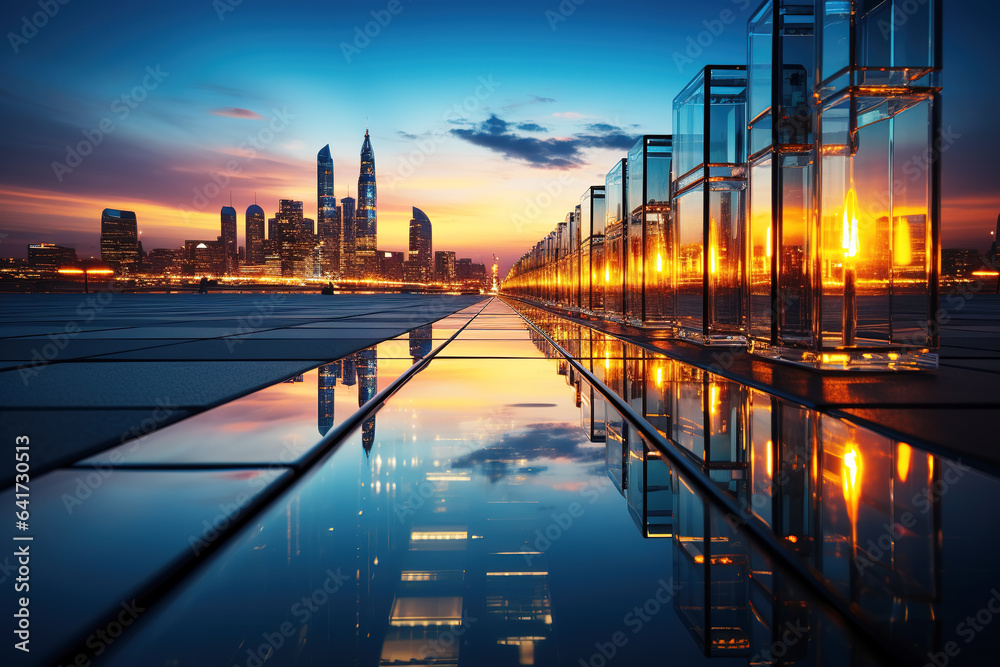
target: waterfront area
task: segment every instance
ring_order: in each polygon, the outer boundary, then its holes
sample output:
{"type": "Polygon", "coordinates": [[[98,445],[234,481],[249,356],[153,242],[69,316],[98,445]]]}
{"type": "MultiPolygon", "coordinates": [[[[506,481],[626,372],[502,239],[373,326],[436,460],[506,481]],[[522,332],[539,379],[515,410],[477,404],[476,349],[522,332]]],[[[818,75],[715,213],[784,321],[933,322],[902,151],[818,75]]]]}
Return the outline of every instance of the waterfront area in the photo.
{"type": "MultiPolygon", "coordinates": [[[[997,647],[986,620],[999,582],[994,562],[997,523],[975,508],[997,491],[995,437],[989,423],[1000,407],[986,388],[995,384],[996,303],[978,296],[944,333],[941,368],[919,377],[878,374],[852,382],[737,353],[727,369],[697,347],[579,320],[507,298],[400,295],[187,295],[116,295],[89,317],[84,295],[11,296],[3,324],[3,438],[30,436],[30,514],[31,642],[33,664],[72,664],[79,659],[114,665],[320,664],[334,654],[356,664],[634,664],[659,659],[666,644],[679,664],[956,664],[983,664],[997,647]],[[927,409],[953,428],[905,435],[905,426],[927,409]],[[59,354],[41,365],[30,358],[65,335],[59,354]]],[[[3,503],[15,503],[14,476],[4,476],[3,503]]],[[[18,601],[4,599],[11,619],[18,601]]]]}

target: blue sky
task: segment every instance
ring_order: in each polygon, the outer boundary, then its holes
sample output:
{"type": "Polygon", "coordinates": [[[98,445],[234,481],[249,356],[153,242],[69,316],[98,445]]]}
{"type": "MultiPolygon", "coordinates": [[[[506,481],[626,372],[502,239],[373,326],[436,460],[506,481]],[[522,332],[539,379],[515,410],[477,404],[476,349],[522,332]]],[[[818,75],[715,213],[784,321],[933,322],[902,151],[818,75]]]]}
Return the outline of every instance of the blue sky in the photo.
{"type": "MultiPolygon", "coordinates": [[[[185,238],[213,238],[218,234],[219,210],[231,197],[240,215],[255,197],[271,217],[281,196],[304,200],[306,215],[315,216],[315,154],[327,142],[332,148],[338,197],[354,192],[366,119],[371,132],[379,176],[379,247],[403,250],[411,205],[426,210],[434,225],[434,247],[486,260],[496,252],[504,268],[566,215],[588,185],[599,183],[634,135],[671,132],[671,100],[701,65],[746,62],[745,22],[756,5],[743,0],[704,0],[700,2],[512,1],[493,3],[409,0],[344,3],[207,0],[166,4],[42,0],[53,14],[35,34],[23,24],[41,10],[38,3],[17,0],[0,9],[0,24],[7,36],[0,48],[4,162],[0,172],[0,255],[22,256],[27,242],[50,241],[76,246],[81,255],[97,254],[100,211],[104,206],[136,210],[145,248],[178,246],[185,238]],[[720,32],[705,53],[679,65],[675,57],[707,23],[720,32]],[[67,147],[90,141],[93,150],[68,172],[67,147]],[[367,24],[372,37],[354,41],[374,12],[386,25],[367,24]],[[259,148],[247,149],[247,137],[257,138],[259,148]],[[103,122],[112,132],[96,134],[103,122]]],[[[980,73],[998,51],[993,30],[1000,20],[1000,9],[992,5],[967,12],[955,2],[945,5],[944,124],[957,138],[944,157],[944,245],[986,246],[1000,206],[991,157],[1000,152],[1000,140],[992,122],[1000,94],[980,73]]]]}

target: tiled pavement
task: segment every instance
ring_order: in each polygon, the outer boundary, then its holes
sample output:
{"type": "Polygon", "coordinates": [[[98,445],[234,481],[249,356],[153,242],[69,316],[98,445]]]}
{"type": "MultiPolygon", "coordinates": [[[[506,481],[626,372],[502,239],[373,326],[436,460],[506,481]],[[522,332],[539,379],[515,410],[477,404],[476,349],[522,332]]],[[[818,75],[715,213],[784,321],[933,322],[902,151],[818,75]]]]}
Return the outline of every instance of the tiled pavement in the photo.
{"type": "MultiPolygon", "coordinates": [[[[255,295],[196,294],[146,295],[97,293],[88,295],[24,294],[5,295],[0,320],[0,434],[6,442],[16,435],[30,435],[34,441],[32,469],[35,475],[121,442],[136,430],[142,432],[161,427],[413,329],[441,319],[483,299],[476,296],[400,295],[336,296],[285,294],[255,295]]],[[[0,487],[11,483],[12,469],[0,470],[0,487]]]]}

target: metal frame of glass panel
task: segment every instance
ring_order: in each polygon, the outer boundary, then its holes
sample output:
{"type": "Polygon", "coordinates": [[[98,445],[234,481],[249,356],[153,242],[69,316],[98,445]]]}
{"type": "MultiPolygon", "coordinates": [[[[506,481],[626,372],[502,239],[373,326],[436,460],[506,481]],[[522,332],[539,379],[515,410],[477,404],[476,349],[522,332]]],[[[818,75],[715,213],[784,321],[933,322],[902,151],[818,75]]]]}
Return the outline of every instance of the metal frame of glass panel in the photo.
{"type": "Polygon", "coordinates": [[[617,162],[607,174],[605,185],[605,235],[604,310],[606,319],[623,321],[625,317],[626,279],[626,269],[628,237],[627,182],[627,159],[623,158],[617,162]]]}
{"type": "Polygon", "coordinates": [[[627,191],[629,216],[629,248],[627,272],[627,319],[630,324],[672,331],[673,327],[672,254],[672,244],[670,238],[670,205],[671,169],[673,153],[672,135],[644,135],[628,153],[627,191]]]}
{"type": "Polygon", "coordinates": [[[817,64],[815,127],[817,157],[814,200],[815,221],[809,227],[809,261],[812,280],[811,337],[797,346],[781,348],[778,358],[827,370],[924,370],[937,368],[938,324],[934,319],[939,304],[938,279],[940,268],[940,161],[934,148],[940,133],[941,3],[937,0],[917,3],[905,22],[895,20],[896,3],[816,0],[817,64]]]}
{"type": "Polygon", "coordinates": [[[746,166],[746,66],[709,65],[699,72],[674,100],[674,181],[672,197],[672,223],[674,250],[675,319],[679,336],[702,345],[743,346],[746,342],[746,322],[744,300],[746,274],[744,257],[746,166]]]}

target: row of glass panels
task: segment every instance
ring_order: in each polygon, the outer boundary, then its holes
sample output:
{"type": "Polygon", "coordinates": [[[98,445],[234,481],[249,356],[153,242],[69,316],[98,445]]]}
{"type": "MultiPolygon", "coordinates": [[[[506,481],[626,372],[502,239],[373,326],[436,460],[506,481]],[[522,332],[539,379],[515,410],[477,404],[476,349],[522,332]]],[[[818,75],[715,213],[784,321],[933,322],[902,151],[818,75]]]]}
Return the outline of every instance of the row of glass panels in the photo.
{"type": "Polygon", "coordinates": [[[939,165],[934,152],[941,121],[938,94],[940,7],[933,0],[918,7],[915,21],[885,23],[887,3],[766,1],[748,23],[748,66],[707,66],[674,99],[674,135],[646,135],[608,172],[604,186],[589,187],[565,224],[572,233],[553,232],[516,263],[503,285],[506,292],[592,315],[659,329],[703,345],[749,345],[752,351],[777,359],[829,369],[919,369],[936,367],[939,248],[939,165]],[[882,24],[894,46],[879,50],[873,32],[882,24]]]}

